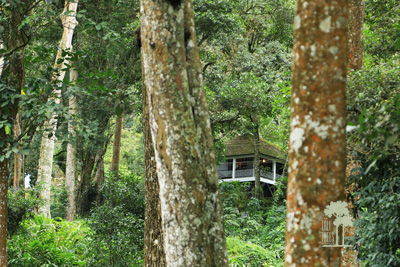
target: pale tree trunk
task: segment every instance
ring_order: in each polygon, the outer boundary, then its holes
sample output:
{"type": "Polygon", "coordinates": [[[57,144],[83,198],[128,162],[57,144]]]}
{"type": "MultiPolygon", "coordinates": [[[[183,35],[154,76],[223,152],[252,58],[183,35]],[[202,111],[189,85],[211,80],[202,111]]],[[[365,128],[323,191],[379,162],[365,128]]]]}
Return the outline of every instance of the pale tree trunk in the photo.
{"type": "MultiPolygon", "coordinates": [[[[75,191],[76,169],[76,128],[73,122],[77,112],[77,100],[75,95],[71,95],[69,98],[69,115],[71,116],[71,120],[68,123],[69,140],[67,147],[66,170],[66,176],[65,185],[67,193],[68,199],[67,209],[66,214],[66,220],[70,221],[74,220],[75,216],[75,191]]],[[[70,81],[72,85],[75,85],[78,77],[78,74],[75,68],[70,69],[70,81]]]]}
{"type": "Polygon", "coordinates": [[[110,171],[114,174],[112,175],[118,176],[120,160],[120,154],[121,142],[122,134],[123,122],[123,118],[122,113],[121,115],[116,117],[116,123],[114,137],[113,148],[112,161],[110,171]]]}
{"type": "MultiPolygon", "coordinates": [[[[154,149],[151,135],[149,107],[145,84],[144,83],[142,88],[143,100],[143,124],[144,144],[145,166],[145,211],[144,244],[144,267],[166,267],[164,247],[164,239],[162,229],[161,207],[159,193],[160,191],[156,168],[154,149]]],[[[141,78],[145,80],[143,73],[141,78]]]]}
{"type": "Polygon", "coordinates": [[[160,190],[160,197],[166,266],[228,266],[227,254],[218,179],[209,118],[203,87],[200,61],[197,47],[192,2],[188,1],[141,0],[141,36],[144,79],[150,111],[150,124],[160,190]]]}
{"type": "Polygon", "coordinates": [[[285,262],[285,266],[340,266],[340,248],[323,248],[321,242],[322,221],[325,207],[333,201],[344,200],[344,193],[346,158],[346,135],[345,131],[346,121],[346,96],[347,46],[348,42],[347,33],[347,0],[327,1],[311,0],[313,1],[298,0],[295,17],[294,28],[292,104],[291,129],[289,152],[289,170],[287,204],[287,220],[285,262]]]}
{"type": "MultiPolygon", "coordinates": [[[[14,188],[23,188],[23,181],[21,184],[22,156],[22,155],[18,153],[14,153],[14,175],[13,184],[14,188]]],[[[14,136],[16,140],[18,139],[21,134],[21,123],[20,114],[22,113],[18,113],[16,116],[14,123],[14,136]]],[[[20,146],[17,147],[20,148],[20,146]]]]}
{"type": "MultiPolygon", "coordinates": [[[[57,124],[57,117],[55,113],[53,113],[50,119],[44,123],[44,132],[42,136],[37,181],[40,187],[40,197],[41,201],[39,205],[38,212],[39,214],[43,214],[47,217],[50,217],[50,193],[52,168],[54,151],[55,135],[57,124]]],[[[57,54],[54,67],[57,71],[54,75],[54,79],[56,83],[54,90],[55,97],[51,97],[50,100],[54,100],[55,104],[59,105],[61,96],[61,89],[59,89],[65,76],[65,68],[67,68],[66,64],[69,64],[69,60],[65,59],[60,63],[59,61],[64,58],[62,55],[63,51],[72,51],[72,41],[74,29],[77,24],[76,15],[78,0],[71,2],[66,1],[61,17],[64,31],[57,54]]]]}
{"type": "Polygon", "coordinates": [[[350,0],[349,3],[348,33],[349,43],[349,53],[348,68],[355,70],[360,70],[363,66],[363,31],[364,9],[364,0],[350,0]]]}
{"type": "Polygon", "coordinates": [[[103,154],[99,155],[98,153],[98,157],[96,167],[95,177],[96,193],[96,202],[99,203],[101,202],[101,189],[104,182],[104,156],[103,154]]]}
{"type": "Polygon", "coordinates": [[[259,134],[258,115],[256,114],[253,115],[254,133],[253,132],[254,140],[254,160],[255,190],[255,194],[256,198],[260,199],[262,196],[262,191],[260,179],[260,141],[259,134]]]}

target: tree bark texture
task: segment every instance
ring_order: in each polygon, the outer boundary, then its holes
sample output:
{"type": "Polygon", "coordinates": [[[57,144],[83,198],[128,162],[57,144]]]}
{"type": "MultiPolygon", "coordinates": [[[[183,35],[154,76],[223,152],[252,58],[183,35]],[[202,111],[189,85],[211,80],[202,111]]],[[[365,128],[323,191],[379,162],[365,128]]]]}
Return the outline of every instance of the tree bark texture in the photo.
{"type": "MultiPolygon", "coordinates": [[[[55,113],[53,113],[50,119],[44,123],[44,132],[42,136],[37,181],[41,187],[40,192],[40,197],[41,201],[39,205],[38,212],[39,214],[43,214],[47,217],[50,217],[50,193],[52,168],[54,151],[55,135],[57,124],[57,118],[55,113]]],[[[72,39],[74,30],[77,24],[76,15],[78,0],[71,2],[66,1],[61,17],[64,31],[56,57],[54,68],[56,71],[54,74],[54,80],[56,83],[54,90],[54,96],[49,99],[54,101],[57,106],[60,103],[61,91],[58,87],[60,87],[65,76],[65,69],[67,68],[66,64],[69,64],[69,60],[63,57],[62,52],[67,51],[72,52],[72,39]]]]}
{"type": "Polygon", "coordinates": [[[116,123],[114,136],[113,149],[112,159],[110,171],[115,175],[118,176],[120,161],[120,153],[121,143],[123,124],[123,118],[122,113],[121,115],[116,117],[116,123]]]}
{"type": "Polygon", "coordinates": [[[347,1],[343,0],[331,1],[322,1],[314,0],[310,1],[298,0],[294,22],[293,70],[291,130],[289,152],[289,170],[287,204],[287,223],[285,261],[285,266],[340,266],[340,248],[322,248],[320,236],[325,207],[333,201],[344,200],[344,190],[346,159],[346,103],[345,98],[346,94],[347,46],[348,42],[347,33],[347,1]]]}
{"type": "Polygon", "coordinates": [[[363,31],[364,9],[364,0],[350,0],[349,3],[348,26],[349,50],[348,68],[355,70],[360,70],[363,66],[363,31]]]}
{"type": "MultiPolygon", "coordinates": [[[[18,153],[14,153],[14,175],[13,184],[14,188],[23,188],[24,185],[23,180],[21,176],[22,166],[22,155],[18,153]]],[[[21,134],[21,126],[20,113],[18,113],[14,121],[14,136],[17,141],[18,138],[21,134]]]]}
{"type": "MultiPolygon", "coordinates": [[[[66,216],[66,220],[70,221],[74,220],[75,216],[75,193],[76,171],[76,150],[77,152],[76,144],[76,131],[75,126],[71,120],[68,122],[69,141],[67,147],[66,170],[66,174],[65,185],[68,198],[66,216]]],[[[69,114],[73,120],[76,115],[77,111],[77,100],[75,95],[71,95],[69,98],[69,114]]],[[[70,81],[73,86],[76,83],[78,76],[77,70],[73,67],[70,71],[70,81]]]]}
{"type": "MultiPolygon", "coordinates": [[[[24,60],[24,40],[22,32],[19,28],[21,24],[22,18],[21,7],[26,4],[24,1],[15,3],[14,8],[9,14],[9,27],[10,33],[8,43],[8,50],[12,51],[16,50],[5,60],[9,60],[7,66],[1,66],[2,76],[1,78],[6,81],[7,85],[13,89],[16,95],[20,94],[25,81],[24,60]]],[[[7,247],[7,219],[8,217],[7,202],[8,180],[9,176],[9,158],[6,157],[2,160],[0,160],[0,266],[8,266],[7,247]]],[[[5,118],[6,116],[8,124],[13,125],[18,111],[18,101],[13,102],[4,107],[0,107],[0,117],[5,118]]],[[[0,140],[13,137],[7,134],[4,126],[0,130],[0,140]]],[[[0,155],[4,155],[7,144],[5,142],[0,147],[0,155]]]]}
{"type": "Polygon", "coordinates": [[[97,153],[88,150],[84,158],[82,166],[81,174],[81,178],[77,192],[76,199],[76,214],[82,215],[90,209],[89,196],[89,192],[91,187],[92,181],[92,173],[96,160],[95,154],[97,153]]]}
{"type": "Polygon", "coordinates": [[[142,88],[143,98],[143,125],[144,143],[145,165],[145,223],[144,234],[144,267],[166,267],[164,247],[164,239],[162,227],[161,208],[159,193],[160,191],[156,168],[156,164],[153,144],[151,135],[149,105],[145,86],[144,83],[142,88]]]}
{"type": "Polygon", "coordinates": [[[164,247],[167,266],[228,266],[227,254],[217,173],[209,117],[203,89],[201,67],[197,48],[192,1],[141,0],[141,29],[142,61],[150,113],[150,123],[160,189],[161,212],[164,237],[164,247]]]}
{"type": "MultiPolygon", "coordinates": [[[[8,216],[7,203],[8,179],[9,174],[8,171],[8,160],[4,159],[2,162],[0,159],[0,266],[8,266],[7,249],[7,220],[8,216]]],[[[3,140],[7,137],[3,126],[0,130],[0,139],[3,140]]],[[[4,153],[3,151],[4,147],[0,147],[0,154],[3,155],[4,153]]]]}

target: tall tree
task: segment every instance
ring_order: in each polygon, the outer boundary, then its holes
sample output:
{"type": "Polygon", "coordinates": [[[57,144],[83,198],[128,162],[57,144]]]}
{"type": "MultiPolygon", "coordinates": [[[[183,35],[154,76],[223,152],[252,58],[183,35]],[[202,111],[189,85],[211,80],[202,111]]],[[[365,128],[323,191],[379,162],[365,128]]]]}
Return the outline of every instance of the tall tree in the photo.
{"type": "Polygon", "coordinates": [[[350,0],[349,3],[348,28],[349,47],[349,51],[348,56],[349,54],[348,67],[351,69],[358,70],[362,68],[363,64],[363,40],[364,8],[364,0],[350,0]]]}
{"type": "Polygon", "coordinates": [[[113,146],[113,150],[111,166],[110,170],[114,175],[118,175],[120,162],[120,155],[121,143],[123,124],[123,117],[121,113],[120,115],[116,117],[116,122],[115,129],[113,146]]]}
{"type": "Polygon", "coordinates": [[[144,82],[142,87],[143,101],[143,131],[144,143],[145,165],[145,203],[144,254],[144,267],[157,266],[162,267],[166,266],[164,246],[164,240],[162,228],[161,208],[159,192],[160,192],[160,188],[157,175],[154,148],[151,135],[150,120],[150,109],[145,85],[144,82]]]}
{"type": "MultiPolygon", "coordinates": [[[[72,120],[75,118],[77,111],[77,102],[76,95],[73,93],[69,98],[69,115],[72,117],[68,123],[69,141],[67,145],[66,171],[65,185],[67,193],[68,199],[66,214],[66,220],[72,221],[75,217],[75,197],[76,163],[76,150],[77,152],[76,143],[76,131],[74,123],[72,120]]],[[[70,73],[70,81],[72,85],[75,85],[78,78],[78,74],[76,68],[71,68],[70,73]]]]}
{"type": "Polygon", "coordinates": [[[224,228],[223,230],[222,212],[211,130],[202,82],[202,73],[196,41],[192,1],[141,0],[141,35],[143,72],[150,112],[150,125],[160,187],[160,197],[166,264],[168,266],[228,266],[224,228]]]}
{"type": "Polygon", "coordinates": [[[2,104],[0,108],[0,118],[6,121],[6,124],[2,123],[0,130],[0,209],[0,266],[8,266],[7,249],[7,200],[9,169],[9,156],[10,154],[8,140],[13,139],[11,135],[10,130],[14,124],[15,119],[18,111],[18,98],[15,97],[20,95],[22,87],[25,81],[24,56],[25,46],[27,42],[24,37],[23,31],[20,26],[24,16],[24,12],[28,9],[29,1],[16,1],[14,5],[10,5],[8,12],[9,26],[8,51],[10,51],[6,56],[4,62],[8,61],[5,67],[2,65],[1,81],[5,83],[1,91],[0,98],[2,104]]]}
{"type": "MultiPolygon", "coordinates": [[[[57,124],[57,116],[54,112],[49,119],[45,122],[44,126],[45,130],[42,137],[41,143],[39,163],[37,182],[41,183],[40,197],[42,201],[38,210],[39,214],[43,214],[48,217],[50,217],[50,193],[53,159],[54,151],[55,135],[57,124]]],[[[56,105],[60,103],[61,93],[61,87],[69,60],[65,57],[65,53],[72,51],[72,43],[73,33],[76,26],[77,25],[76,14],[78,4],[78,0],[73,1],[65,1],[64,10],[62,11],[61,18],[63,26],[63,34],[55,61],[54,67],[55,71],[54,76],[55,85],[54,90],[54,96],[49,99],[49,101],[54,101],[56,105]]]]}
{"type": "Polygon", "coordinates": [[[345,85],[347,65],[347,1],[343,0],[335,1],[322,1],[314,0],[310,1],[298,0],[295,17],[294,28],[292,105],[291,128],[289,152],[289,170],[287,204],[287,223],[285,261],[286,266],[340,266],[340,248],[322,248],[320,234],[324,209],[332,201],[344,200],[344,190],[346,159],[346,135],[345,131],[346,119],[346,89],[345,85]]]}

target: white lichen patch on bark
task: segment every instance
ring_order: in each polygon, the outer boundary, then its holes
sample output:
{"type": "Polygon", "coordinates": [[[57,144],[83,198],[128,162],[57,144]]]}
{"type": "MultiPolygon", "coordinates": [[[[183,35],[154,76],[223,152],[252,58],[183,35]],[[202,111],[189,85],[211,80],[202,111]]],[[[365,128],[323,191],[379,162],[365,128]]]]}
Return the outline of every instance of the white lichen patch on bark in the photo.
{"type": "Polygon", "coordinates": [[[331,16],[329,16],[326,18],[321,22],[319,27],[321,30],[322,31],[326,33],[329,33],[331,28],[331,16]]]}

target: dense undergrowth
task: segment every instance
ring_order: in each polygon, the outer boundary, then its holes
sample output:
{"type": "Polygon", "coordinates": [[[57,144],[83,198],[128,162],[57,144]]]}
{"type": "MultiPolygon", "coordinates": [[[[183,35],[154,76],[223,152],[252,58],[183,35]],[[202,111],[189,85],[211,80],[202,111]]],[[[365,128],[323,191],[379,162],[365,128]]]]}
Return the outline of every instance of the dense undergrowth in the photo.
{"type": "MultiPolygon", "coordinates": [[[[10,218],[15,218],[8,242],[9,266],[143,266],[144,204],[144,189],[140,178],[128,176],[120,178],[108,177],[102,191],[102,202],[95,205],[87,217],[68,222],[54,215],[64,214],[59,203],[53,207],[53,219],[33,215],[34,198],[29,193],[24,197],[22,191],[10,193],[9,198],[15,203],[9,207],[10,218]]],[[[281,199],[282,191],[278,189],[274,199],[259,200],[252,197],[252,192],[249,185],[237,183],[222,183],[221,189],[224,206],[224,215],[230,266],[283,266],[283,261],[285,226],[285,205],[281,199]]],[[[64,202],[63,192],[55,193],[53,203],[64,202]]]]}

